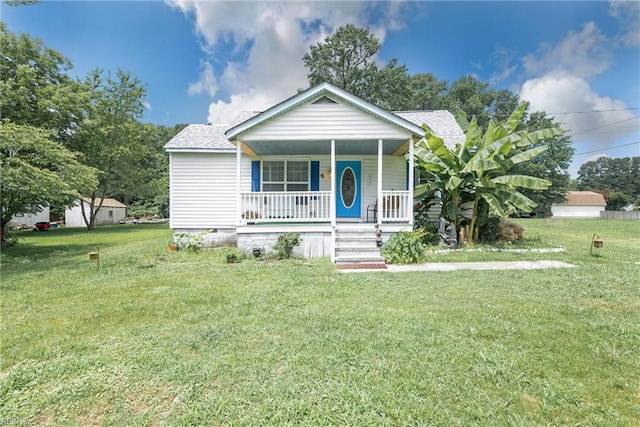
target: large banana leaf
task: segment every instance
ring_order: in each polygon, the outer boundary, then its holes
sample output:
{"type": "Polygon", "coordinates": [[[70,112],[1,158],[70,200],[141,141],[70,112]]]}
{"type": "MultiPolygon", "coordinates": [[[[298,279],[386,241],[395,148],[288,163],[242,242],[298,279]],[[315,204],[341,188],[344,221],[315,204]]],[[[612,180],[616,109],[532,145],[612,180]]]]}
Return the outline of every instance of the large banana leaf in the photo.
{"type": "Polygon", "coordinates": [[[501,217],[506,217],[507,215],[500,201],[491,193],[482,193],[481,198],[485,200],[488,205],[491,212],[501,217]]]}
{"type": "Polygon", "coordinates": [[[435,135],[431,134],[427,139],[427,145],[433,154],[440,158],[443,162],[450,166],[452,166],[456,162],[455,155],[451,151],[445,144],[443,140],[439,137],[435,135]]]}
{"type": "Polygon", "coordinates": [[[548,149],[548,145],[542,145],[531,149],[514,155],[505,160],[503,166],[505,170],[509,170],[513,166],[520,163],[531,160],[539,155],[548,149]]]}
{"type": "Polygon", "coordinates": [[[545,179],[523,175],[504,175],[492,179],[491,182],[498,184],[503,184],[507,185],[511,187],[517,187],[530,189],[537,190],[543,190],[548,188],[552,184],[551,181],[545,179]]]}
{"type": "Polygon", "coordinates": [[[459,187],[463,180],[457,176],[454,175],[449,178],[445,184],[445,190],[450,191],[454,190],[459,187]]]}
{"type": "Polygon", "coordinates": [[[424,147],[420,145],[415,147],[414,156],[420,166],[431,172],[436,173],[445,173],[449,174],[450,166],[444,162],[441,158],[437,156],[428,148],[424,147]]]}
{"type": "Polygon", "coordinates": [[[522,139],[516,146],[519,147],[535,144],[540,141],[544,141],[563,134],[563,131],[558,127],[553,127],[530,132],[527,133],[523,131],[525,135],[522,139]]]}
{"type": "Polygon", "coordinates": [[[474,156],[465,166],[461,171],[462,174],[473,172],[485,172],[500,168],[500,164],[494,160],[490,158],[482,158],[478,156],[474,156]]]}
{"type": "Polygon", "coordinates": [[[523,103],[519,104],[506,121],[503,125],[507,133],[513,133],[519,124],[527,108],[527,103],[523,102],[523,103]]]}
{"type": "Polygon", "coordinates": [[[492,192],[496,198],[502,201],[502,203],[506,203],[510,204],[514,206],[518,209],[524,211],[530,211],[538,204],[521,193],[515,190],[500,189],[496,189],[492,192]]]}

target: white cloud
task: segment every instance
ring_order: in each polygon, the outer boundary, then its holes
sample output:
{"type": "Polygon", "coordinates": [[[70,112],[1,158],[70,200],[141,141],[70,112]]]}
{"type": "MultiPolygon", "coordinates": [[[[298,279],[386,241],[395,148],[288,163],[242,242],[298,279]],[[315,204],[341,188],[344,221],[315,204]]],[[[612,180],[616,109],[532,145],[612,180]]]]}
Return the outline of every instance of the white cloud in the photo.
{"type": "Polygon", "coordinates": [[[590,149],[604,148],[613,145],[617,139],[636,132],[640,124],[640,120],[634,119],[635,115],[622,101],[598,95],[591,87],[586,80],[571,74],[557,71],[526,81],[520,91],[520,97],[531,103],[531,111],[545,111],[549,113],[574,113],[572,114],[556,114],[556,119],[563,124],[566,130],[570,131],[575,143],[583,141],[588,143],[590,149]]]}
{"type": "Polygon", "coordinates": [[[277,1],[249,2],[217,1],[195,2],[184,0],[173,0],[168,3],[182,10],[185,15],[194,17],[195,30],[203,39],[203,50],[214,59],[215,69],[210,62],[206,62],[199,80],[189,86],[189,94],[206,93],[216,101],[210,105],[208,121],[215,123],[229,122],[228,115],[248,109],[265,108],[295,94],[297,89],[307,87],[306,70],[301,59],[309,46],[322,40],[340,26],[348,24],[367,27],[369,14],[375,9],[385,8],[384,20],[369,28],[382,42],[387,30],[399,28],[402,2],[371,2],[357,1],[339,2],[277,1]],[[220,99],[221,95],[228,97],[228,103],[220,99]]]}
{"type": "Polygon", "coordinates": [[[633,47],[640,46],[640,2],[636,1],[619,1],[611,1],[609,10],[610,15],[620,20],[622,24],[623,28],[626,32],[622,37],[622,41],[627,45],[633,47]]]}
{"type": "Polygon", "coordinates": [[[609,42],[593,22],[588,22],[580,32],[571,32],[557,45],[546,43],[540,46],[536,53],[527,55],[523,59],[525,70],[529,75],[539,75],[560,69],[577,76],[587,78],[597,75],[608,69],[611,63],[611,54],[609,42]]]}
{"type": "Polygon", "coordinates": [[[189,95],[194,95],[201,94],[205,93],[212,97],[217,93],[218,87],[214,73],[213,66],[208,62],[204,62],[202,65],[202,70],[198,81],[194,83],[189,84],[188,91],[189,95]]]}

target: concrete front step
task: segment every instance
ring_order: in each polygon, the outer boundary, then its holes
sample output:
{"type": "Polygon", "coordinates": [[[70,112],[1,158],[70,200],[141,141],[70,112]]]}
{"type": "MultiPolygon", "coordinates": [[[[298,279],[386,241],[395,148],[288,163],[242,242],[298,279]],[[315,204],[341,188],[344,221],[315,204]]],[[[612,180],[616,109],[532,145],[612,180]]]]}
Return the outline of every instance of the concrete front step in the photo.
{"type": "Polygon", "coordinates": [[[336,228],[335,233],[335,259],[336,266],[343,265],[375,265],[384,268],[384,259],[380,254],[380,250],[377,245],[376,232],[375,226],[370,224],[345,224],[336,228]]]}
{"type": "Polygon", "coordinates": [[[370,255],[337,255],[335,259],[335,264],[346,264],[369,263],[367,264],[379,263],[384,264],[384,258],[379,255],[372,254],[370,255]]]}
{"type": "Polygon", "coordinates": [[[378,248],[377,243],[375,238],[371,239],[372,238],[353,238],[345,239],[339,238],[341,239],[336,239],[336,248],[369,248],[376,249],[378,248]]]}
{"type": "Polygon", "coordinates": [[[351,257],[380,257],[380,250],[376,247],[370,247],[366,248],[362,247],[358,248],[350,247],[336,247],[336,257],[342,257],[340,256],[351,257]]]}

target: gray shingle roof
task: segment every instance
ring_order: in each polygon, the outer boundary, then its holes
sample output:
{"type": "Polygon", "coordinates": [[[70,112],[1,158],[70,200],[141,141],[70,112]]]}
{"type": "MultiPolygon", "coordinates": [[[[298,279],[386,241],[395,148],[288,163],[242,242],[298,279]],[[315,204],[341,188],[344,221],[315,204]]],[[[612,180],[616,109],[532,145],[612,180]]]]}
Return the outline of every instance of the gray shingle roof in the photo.
{"type": "MultiPolygon", "coordinates": [[[[187,126],[165,145],[164,149],[182,149],[226,151],[235,151],[235,146],[229,142],[225,134],[227,130],[255,117],[259,112],[252,111],[241,113],[231,125],[212,125],[192,124],[187,126]]],[[[392,113],[411,123],[421,127],[423,123],[428,125],[432,130],[442,138],[447,146],[452,147],[463,142],[465,137],[451,113],[445,110],[436,111],[405,111],[392,113]]]]}
{"type": "Polygon", "coordinates": [[[225,151],[235,151],[235,146],[229,142],[224,133],[230,126],[228,125],[213,125],[191,124],[186,127],[169,141],[164,147],[166,149],[193,149],[197,150],[201,149],[225,151]]]}
{"type": "Polygon", "coordinates": [[[465,138],[464,134],[458,125],[453,115],[448,110],[424,111],[415,110],[413,111],[406,111],[394,112],[394,114],[421,127],[424,123],[435,132],[439,136],[440,136],[448,147],[454,147],[456,144],[464,142],[465,138]]]}

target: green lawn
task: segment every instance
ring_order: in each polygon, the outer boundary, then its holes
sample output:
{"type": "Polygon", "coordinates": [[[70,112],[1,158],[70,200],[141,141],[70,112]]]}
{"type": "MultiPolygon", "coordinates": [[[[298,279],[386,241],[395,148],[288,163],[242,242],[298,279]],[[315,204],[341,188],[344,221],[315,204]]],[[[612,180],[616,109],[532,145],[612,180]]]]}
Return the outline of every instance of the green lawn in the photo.
{"type": "Polygon", "coordinates": [[[165,246],[171,235],[166,226],[116,226],[94,231],[55,229],[45,233],[22,232],[20,244],[1,252],[1,301],[0,422],[45,425],[526,425],[638,425],[640,418],[640,255],[640,221],[624,221],[531,219],[520,221],[535,245],[566,246],[566,252],[545,254],[461,253],[431,256],[436,261],[521,260],[550,259],[574,263],[578,268],[554,270],[336,274],[328,259],[224,263],[224,250],[166,253],[165,246]],[[591,237],[597,231],[605,242],[597,257],[589,256],[591,237]],[[100,271],[87,255],[97,245],[100,249],[100,271]]]}

